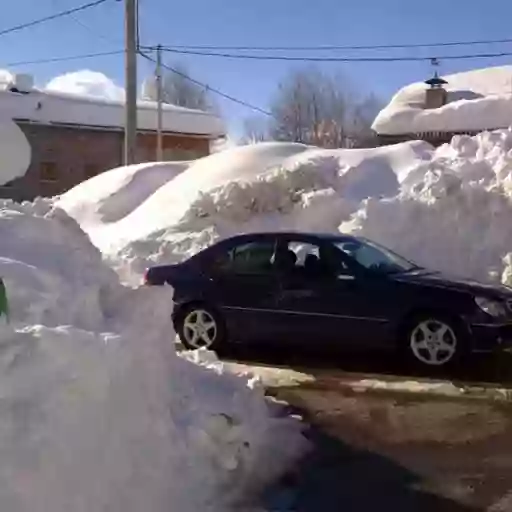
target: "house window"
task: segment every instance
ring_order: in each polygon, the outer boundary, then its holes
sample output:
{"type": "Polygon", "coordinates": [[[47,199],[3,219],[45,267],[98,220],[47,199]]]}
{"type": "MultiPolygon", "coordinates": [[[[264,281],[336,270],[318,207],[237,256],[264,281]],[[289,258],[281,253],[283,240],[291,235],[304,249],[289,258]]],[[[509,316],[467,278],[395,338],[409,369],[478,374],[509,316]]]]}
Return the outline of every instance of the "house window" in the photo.
{"type": "Polygon", "coordinates": [[[43,182],[57,182],[59,177],[58,175],[58,171],[56,163],[52,162],[43,162],[40,166],[40,180],[43,182]]]}

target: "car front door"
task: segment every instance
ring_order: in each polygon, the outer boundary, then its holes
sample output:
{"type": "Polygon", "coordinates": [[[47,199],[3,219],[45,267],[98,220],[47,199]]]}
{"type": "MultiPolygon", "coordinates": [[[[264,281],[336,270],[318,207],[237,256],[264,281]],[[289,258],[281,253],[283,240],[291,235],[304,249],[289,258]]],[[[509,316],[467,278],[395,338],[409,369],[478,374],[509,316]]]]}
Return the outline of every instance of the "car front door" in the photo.
{"type": "Polygon", "coordinates": [[[334,265],[329,261],[329,251],[322,250],[322,245],[290,240],[287,249],[296,252],[296,246],[309,247],[303,260],[299,255],[294,269],[281,274],[280,287],[276,306],[279,312],[280,329],[287,333],[287,341],[292,343],[330,345],[334,344],[348,348],[368,348],[381,346],[387,334],[386,329],[389,321],[386,317],[385,296],[386,283],[367,278],[352,269],[340,260],[334,265]],[[314,261],[313,257],[317,257],[316,270],[314,264],[308,265],[308,261],[314,261]]]}
{"type": "Polygon", "coordinates": [[[219,310],[226,324],[230,338],[235,342],[242,341],[255,342],[268,340],[273,337],[272,321],[275,314],[275,305],[279,284],[279,280],[272,263],[276,245],[275,238],[267,237],[243,242],[217,254],[210,268],[210,286],[209,299],[219,310]]]}

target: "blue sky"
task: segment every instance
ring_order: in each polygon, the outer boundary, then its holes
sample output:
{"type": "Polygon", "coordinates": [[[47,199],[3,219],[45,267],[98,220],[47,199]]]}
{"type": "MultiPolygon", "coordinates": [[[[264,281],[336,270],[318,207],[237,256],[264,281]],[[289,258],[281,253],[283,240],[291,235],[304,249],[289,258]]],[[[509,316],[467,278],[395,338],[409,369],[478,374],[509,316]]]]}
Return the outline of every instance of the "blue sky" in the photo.
{"type": "MultiPolygon", "coordinates": [[[[245,45],[252,46],[355,45],[512,38],[512,1],[496,0],[487,3],[474,0],[426,0],[419,2],[400,0],[360,0],[353,2],[334,0],[216,0],[140,0],[141,44],[186,45],[245,45]]],[[[76,15],[89,29],[68,17],[0,38],[0,69],[14,62],[114,50],[122,48],[123,30],[123,3],[112,0],[103,5],[76,15]]],[[[285,62],[243,61],[191,56],[182,56],[193,76],[245,101],[266,108],[278,82],[294,64],[285,62]]],[[[374,92],[386,99],[399,87],[410,82],[427,78],[432,71],[428,62],[402,63],[368,63],[322,64],[323,68],[345,75],[352,85],[363,91],[374,92]]],[[[55,76],[66,72],[88,69],[103,72],[122,85],[123,81],[123,56],[118,55],[78,61],[23,66],[12,69],[34,73],[37,83],[43,83],[55,76]]],[[[16,0],[3,7],[0,29],[81,4],[86,0],[16,0]]],[[[395,50],[392,55],[413,55],[424,56],[482,52],[512,51],[512,44],[429,50],[425,49],[395,50]]],[[[446,74],[473,68],[512,63],[512,57],[494,59],[441,62],[441,71],[446,74]]],[[[244,118],[253,115],[252,111],[220,99],[218,104],[233,130],[238,131],[244,118]]],[[[141,59],[138,73],[141,79],[152,71],[148,64],[141,59]]],[[[368,55],[368,52],[345,52],[346,56],[368,55]]],[[[165,55],[166,62],[173,63],[174,56],[165,55]]],[[[391,51],[385,50],[379,55],[389,55],[391,51]]]]}

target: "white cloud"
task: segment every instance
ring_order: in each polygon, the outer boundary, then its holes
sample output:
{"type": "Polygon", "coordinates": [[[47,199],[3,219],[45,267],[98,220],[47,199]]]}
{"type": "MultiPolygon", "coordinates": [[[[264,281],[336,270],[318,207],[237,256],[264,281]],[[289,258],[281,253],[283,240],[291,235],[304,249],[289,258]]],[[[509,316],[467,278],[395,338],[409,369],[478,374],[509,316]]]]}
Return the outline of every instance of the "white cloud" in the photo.
{"type": "Polygon", "coordinates": [[[125,96],[125,91],[112,80],[102,73],[89,70],[80,70],[55,77],[47,83],[45,90],[68,93],[112,100],[124,100],[125,96]]]}

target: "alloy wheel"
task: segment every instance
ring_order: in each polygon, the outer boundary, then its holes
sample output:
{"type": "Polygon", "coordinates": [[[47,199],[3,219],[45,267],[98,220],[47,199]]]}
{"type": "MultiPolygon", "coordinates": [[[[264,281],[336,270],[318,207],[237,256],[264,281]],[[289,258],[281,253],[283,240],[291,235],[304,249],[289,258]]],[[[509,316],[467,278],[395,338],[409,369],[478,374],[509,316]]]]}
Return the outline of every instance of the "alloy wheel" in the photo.
{"type": "Polygon", "coordinates": [[[184,318],[182,332],[183,330],[184,343],[193,349],[206,348],[211,348],[216,341],[218,329],[217,323],[211,314],[207,311],[203,309],[195,309],[188,312],[184,318]]]}
{"type": "Polygon", "coordinates": [[[457,337],[454,331],[450,325],[443,321],[435,319],[430,319],[419,322],[411,332],[410,337],[410,347],[413,354],[419,361],[427,365],[434,366],[440,366],[449,362],[455,356],[457,349],[457,337]]]}

